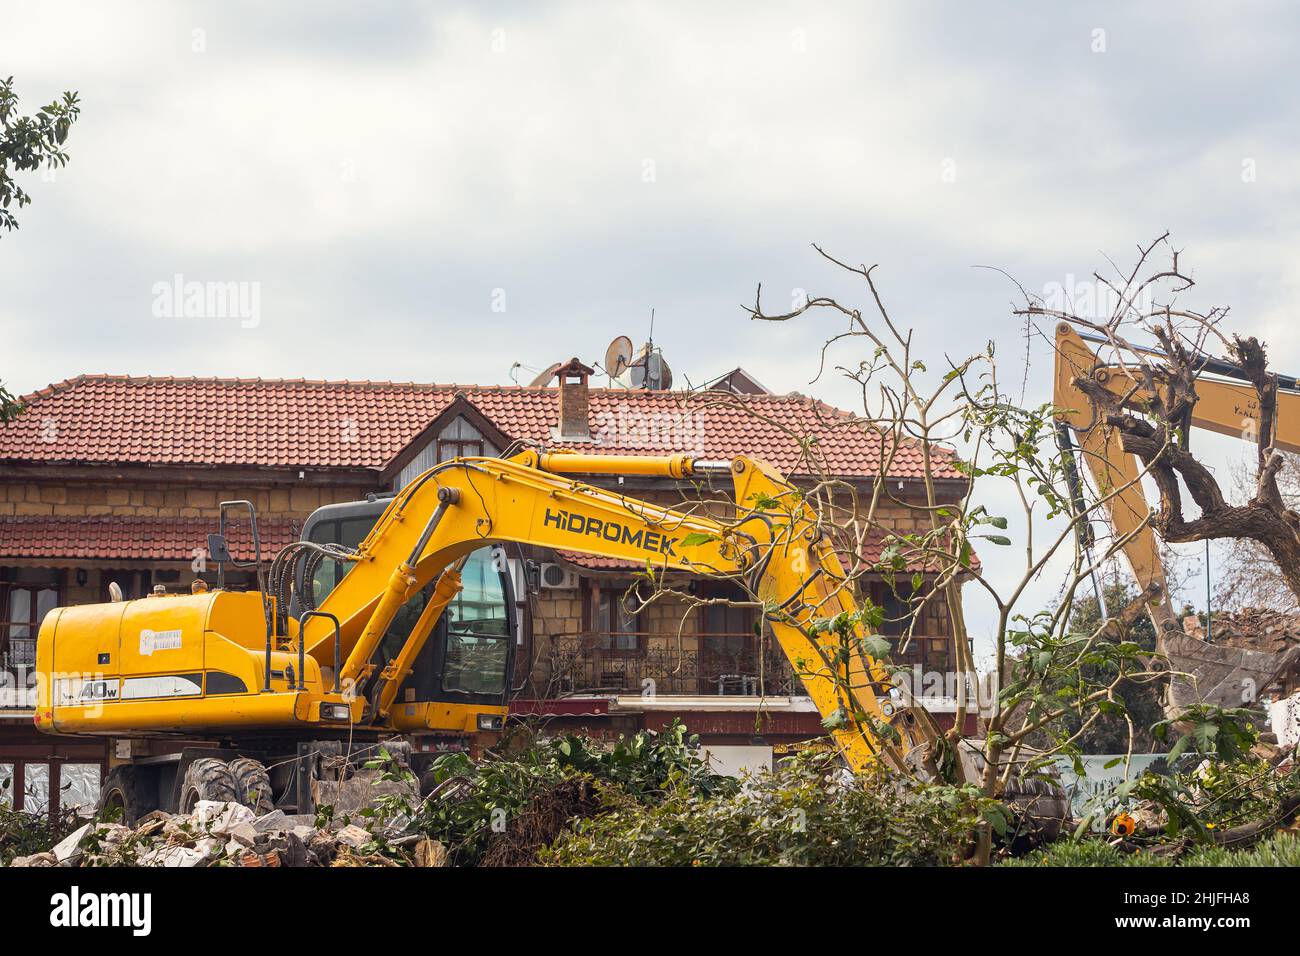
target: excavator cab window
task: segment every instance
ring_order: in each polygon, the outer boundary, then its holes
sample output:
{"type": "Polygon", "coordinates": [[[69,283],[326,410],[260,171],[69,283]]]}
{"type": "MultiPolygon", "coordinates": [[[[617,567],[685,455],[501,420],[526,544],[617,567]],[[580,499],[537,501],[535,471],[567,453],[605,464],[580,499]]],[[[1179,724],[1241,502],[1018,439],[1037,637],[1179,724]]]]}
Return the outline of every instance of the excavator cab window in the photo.
{"type": "MultiPolygon", "coordinates": [[[[310,517],[304,530],[304,539],[319,543],[336,543],[354,547],[363,540],[383,510],[381,506],[371,514],[343,517],[334,517],[327,514],[329,508],[334,506],[328,506],[310,517]],[[327,512],[318,519],[317,514],[327,512]]],[[[327,560],[320,563],[311,582],[315,600],[318,605],[333,589],[349,568],[345,562],[327,560]]],[[[370,505],[369,501],[357,504],[370,505]]],[[[357,507],[353,505],[344,505],[348,508],[357,507]]]]}
{"type": "Polygon", "coordinates": [[[498,548],[476,551],[462,569],[462,590],[446,611],[446,634],[444,646],[443,690],[450,693],[499,694],[504,692],[510,649],[510,627],[505,579],[498,569],[498,548]]]}
{"type": "MultiPolygon", "coordinates": [[[[455,701],[465,703],[503,704],[513,661],[513,599],[509,576],[497,548],[485,547],[472,553],[461,570],[462,590],[449,606],[414,665],[412,672],[399,690],[398,701],[407,700],[410,691],[417,701],[455,701]]],[[[328,505],[317,510],[306,521],[303,531],[304,540],[358,547],[389,503],[383,499],[328,505]]],[[[432,583],[399,609],[373,658],[381,663],[394,657],[406,641],[432,592],[432,583]]],[[[345,562],[323,561],[311,583],[318,606],[350,570],[345,562]]]]}

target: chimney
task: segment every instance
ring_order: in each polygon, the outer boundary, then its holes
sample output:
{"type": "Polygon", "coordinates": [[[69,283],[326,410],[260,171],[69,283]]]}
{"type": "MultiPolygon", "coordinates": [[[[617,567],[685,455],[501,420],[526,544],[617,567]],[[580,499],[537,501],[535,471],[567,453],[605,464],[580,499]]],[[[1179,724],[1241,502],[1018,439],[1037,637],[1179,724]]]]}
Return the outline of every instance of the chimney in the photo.
{"type": "Polygon", "coordinates": [[[559,380],[559,420],[558,427],[554,434],[556,438],[574,440],[590,440],[588,378],[595,372],[574,357],[557,370],[556,375],[559,380]]]}

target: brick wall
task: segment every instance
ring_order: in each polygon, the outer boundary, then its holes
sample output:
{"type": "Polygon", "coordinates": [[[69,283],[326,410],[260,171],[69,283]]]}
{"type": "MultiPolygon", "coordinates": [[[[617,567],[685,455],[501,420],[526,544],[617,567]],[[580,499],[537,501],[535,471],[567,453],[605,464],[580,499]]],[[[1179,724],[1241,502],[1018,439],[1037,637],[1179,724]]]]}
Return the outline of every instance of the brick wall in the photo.
{"type": "Polygon", "coordinates": [[[29,481],[0,483],[0,516],[132,516],[195,517],[218,514],[219,501],[245,499],[252,500],[260,516],[303,519],[321,505],[363,498],[374,487],[351,484],[263,488],[222,485],[100,482],[50,483],[29,481]]]}
{"type": "MultiPolygon", "coordinates": [[[[212,517],[214,532],[221,500],[252,500],[261,519],[289,519],[302,522],[317,508],[326,504],[358,500],[377,487],[355,483],[274,487],[228,483],[59,481],[0,481],[0,516],[120,517],[126,523],[133,517],[212,517]]],[[[102,601],[105,567],[127,567],[153,570],[155,583],[163,583],[171,589],[184,589],[192,578],[187,562],[142,560],[12,559],[0,553],[0,565],[53,568],[61,571],[62,604],[71,605],[102,601]],[[77,583],[77,570],[83,571],[84,583],[77,583]],[[158,572],[166,573],[169,580],[162,581],[158,572]]]]}

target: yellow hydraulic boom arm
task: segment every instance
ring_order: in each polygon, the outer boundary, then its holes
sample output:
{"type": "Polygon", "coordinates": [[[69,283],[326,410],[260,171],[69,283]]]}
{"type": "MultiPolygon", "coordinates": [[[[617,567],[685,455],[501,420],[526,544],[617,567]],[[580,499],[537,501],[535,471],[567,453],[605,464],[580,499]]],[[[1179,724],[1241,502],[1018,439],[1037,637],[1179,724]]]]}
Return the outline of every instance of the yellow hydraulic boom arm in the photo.
{"type": "MultiPolygon", "coordinates": [[[[1096,420],[1088,398],[1075,383],[1082,378],[1100,384],[1127,408],[1140,413],[1147,411],[1152,397],[1144,382],[1120,364],[1104,361],[1074,326],[1062,321],[1056,328],[1054,383],[1054,401],[1059,419],[1074,435],[1100,495],[1114,495],[1106,505],[1117,540],[1128,539],[1122,548],[1142,589],[1154,585],[1167,595],[1165,576],[1155,535],[1149,523],[1149,507],[1139,482],[1141,467],[1135,456],[1123,452],[1118,431],[1096,420]]],[[[1204,377],[1197,380],[1191,424],[1227,436],[1255,440],[1261,422],[1255,389],[1246,383],[1204,377]]],[[[1279,390],[1272,445],[1285,451],[1300,452],[1300,391],[1279,390]]],[[[1175,623],[1167,600],[1149,607],[1159,634],[1175,623]]]]}
{"type": "MultiPolygon", "coordinates": [[[[854,614],[856,606],[841,565],[816,514],[791,485],[761,462],[743,457],[726,462],[704,462],[687,456],[621,457],[527,451],[510,459],[480,458],[459,459],[439,465],[411,483],[393,500],[360,547],[356,565],[324,600],[319,610],[339,620],[342,685],[363,682],[376,668],[370,661],[399,608],[438,574],[438,591],[400,652],[384,671],[376,706],[381,716],[391,708],[396,688],[456,590],[456,563],[484,544],[509,541],[627,559],[646,566],[647,571],[682,570],[704,575],[746,577],[765,603],[769,624],[820,713],[826,718],[849,765],[859,770],[879,761],[903,770],[914,767],[934,735],[928,716],[891,700],[889,671],[829,628],[813,635],[812,623],[854,614]],[[729,474],[734,483],[737,519],[725,524],[702,514],[686,514],[571,480],[569,474],[654,475],[681,478],[710,473],[729,474]]],[[[305,650],[324,664],[334,653],[334,631],[328,617],[313,616],[303,627],[305,650]]],[[[865,634],[855,618],[855,637],[865,634]]]]}

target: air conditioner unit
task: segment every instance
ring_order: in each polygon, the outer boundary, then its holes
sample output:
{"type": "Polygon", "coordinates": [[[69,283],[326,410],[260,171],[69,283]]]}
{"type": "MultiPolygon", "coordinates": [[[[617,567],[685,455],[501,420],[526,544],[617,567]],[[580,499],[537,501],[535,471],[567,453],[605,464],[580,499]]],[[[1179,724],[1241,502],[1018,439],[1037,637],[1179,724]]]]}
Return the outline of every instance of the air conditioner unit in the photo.
{"type": "Polygon", "coordinates": [[[576,588],[578,584],[578,578],[575,572],[563,565],[556,563],[542,563],[540,569],[540,584],[543,589],[551,589],[576,588]]]}

